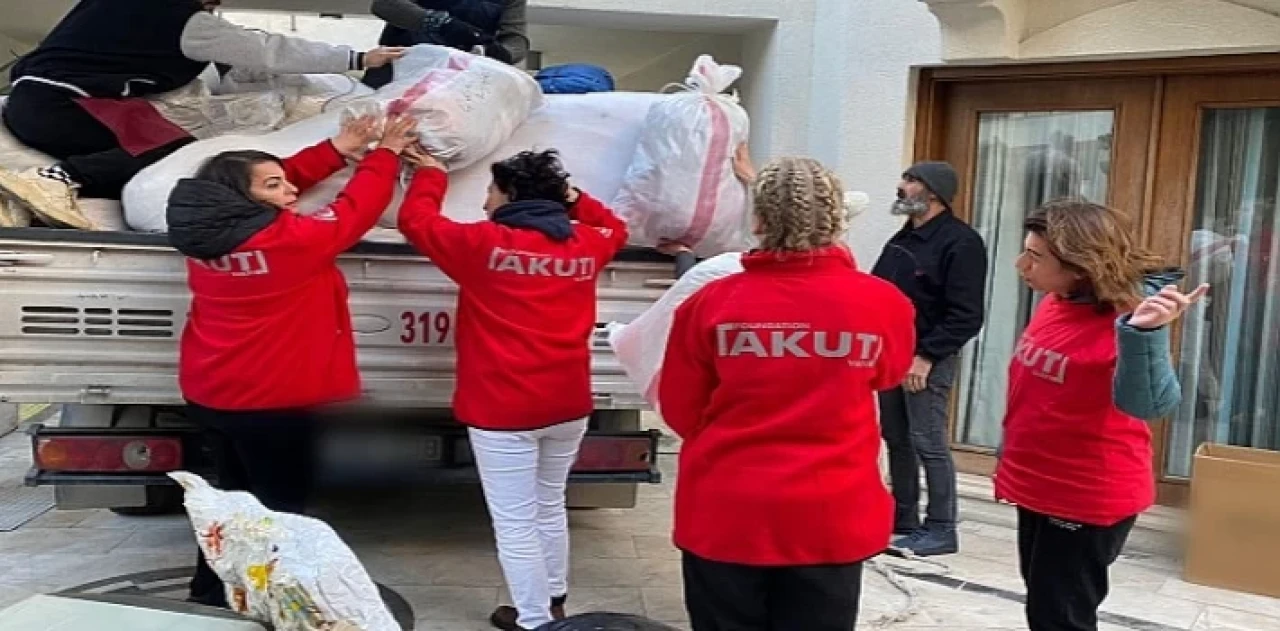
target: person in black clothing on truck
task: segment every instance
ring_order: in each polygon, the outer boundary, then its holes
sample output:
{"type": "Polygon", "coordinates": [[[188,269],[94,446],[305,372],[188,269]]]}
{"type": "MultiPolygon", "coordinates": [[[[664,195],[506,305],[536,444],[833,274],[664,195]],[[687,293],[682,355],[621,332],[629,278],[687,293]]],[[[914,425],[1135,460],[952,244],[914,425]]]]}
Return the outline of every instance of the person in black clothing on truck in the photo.
{"type": "Polygon", "coordinates": [[[954,169],[944,162],[921,162],[909,168],[903,175],[891,213],[908,218],[904,227],[888,241],[872,273],[895,284],[912,300],[916,311],[917,347],[914,361],[903,386],[880,393],[881,426],[889,454],[891,482],[896,505],[894,547],[923,557],[958,552],[956,472],[949,448],[947,429],[949,395],[957,372],[958,354],[962,347],[980,331],[984,320],[987,249],[978,233],[952,213],[952,203],[959,184],[954,169]],[[928,495],[927,517],[921,525],[919,510],[919,466],[924,466],[928,495]]]}
{"type": "MultiPolygon", "coordinates": [[[[527,0],[373,0],[370,12],[387,23],[379,41],[382,46],[406,47],[421,44],[435,44],[481,54],[508,64],[516,64],[524,61],[530,46],[527,31],[527,0]]],[[[393,69],[389,66],[366,73],[364,83],[376,89],[393,81],[393,69]]]]}
{"type": "Polygon", "coordinates": [[[24,56],[10,71],[12,89],[3,111],[3,122],[16,139],[31,148],[57,158],[58,163],[17,174],[0,168],[0,197],[53,227],[93,228],[78,208],[75,197],[119,199],[124,186],[135,174],[195,139],[162,116],[144,97],[176,90],[196,80],[211,64],[276,73],[340,73],[385,65],[402,54],[398,49],[378,48],[363,54],[353,49],[246,29],[213,15],[221,0],[80,0],[33,51],[24,56]]]}

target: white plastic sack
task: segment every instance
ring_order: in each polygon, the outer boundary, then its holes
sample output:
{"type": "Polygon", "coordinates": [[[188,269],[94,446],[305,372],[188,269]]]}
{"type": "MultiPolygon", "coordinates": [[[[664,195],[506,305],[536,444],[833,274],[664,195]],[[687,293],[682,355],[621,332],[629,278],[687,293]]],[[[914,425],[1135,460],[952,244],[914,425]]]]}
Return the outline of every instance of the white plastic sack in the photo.
{"type": "MultiPolygon", "coordinates": [[[[443,212],[458,221],[477,221],[484,218],[482,207],[490,177],[489,163],[529,149],[559,148],[564,162],[576,185],[600,199],[609,200],[617,193],[634,152],[647,113],[653,104],[676,97],[649,93],[614,92],[583,95],[549,95],[544,106],[532,114],[503,145],[477,164],[449,174],[450,186],[443,212]]],[[[223,151],[254,149],[286,157],[338,133],[340,112],[332,111],[272,133],[259,136],[228,136],[192,143],[138,174],[125,188],[123,198],[127,221],[135,231],[167,231],[165,214],[169,193],[179,179],[192,176],[207,159],[223,151]]],[[[355,171],[352,166],[309,190],[298,202],[302,213],[314,212],[332,202],[355,171]]],[[[395,228],[401,196],[399,191],[381,222],[384,227],[395,228]]]]}
{"type": "Polygon", "coordinates": [[[380,89],[371,97],[347,105],[347,116],[408,114],[419,118],[419,132],[422,144],[452,169],[461,169],[476,163],[499,148],[543,101],[539,84],[527,74],[504,63],[441,46],[422,45],[411,48],[394,66],[396,80],[380,89]]]}
{"type": "Polygon", "coordinates": [[[608,328],[609,341],[623,369],[648,402],[657,409],[659,377],[675,312],[685,301],[709,283],[742,271],[741,253],[729,252],[703,261],[688,271],[669,288],[660,299],[629,324],[611,323],[608,328]]]}
{"type": "Polygon", "coordinates": [[[179,89],[148,98],[158,112],[166,119],[182,128],[197,139],[206,139],[233,133],[242,134],[264,134],[279,128],[285,122],[285,97],[281,91],[257,91],[240,94],[214,95],[205,81],[198,79],[179,89]]]}
{"type": "Polygon", "coordinates": [[[237,613],[272,625],[276,631],[322,631],[343,624],[361,631],[402,631],[379,595],[377,587],[353,553],[326,523],[309,517],[269,511],[251,493],[218,491],[198,476],[185,472],[175,472],[168,474],[185,488],[185,504],[200,546],[211,568],[226,584],[228,602],[237,613]]]}
{"type": "Polygon", "coordinates": [[[289,125],[342,107],[354,101],[373,94],[374,90],[362,84],[354,77],[344,74],[308,74],[274,75],[262,73],[251,73],[234,69],[223,78],[213,90],[214,95],[237,95],[268,92],[280,94],[283,100],[284,110],[281,126],[289,125]]]}
{"type": "Polygon", "coordinates": [[[234,69],[222,78],[215,72],[205,74],[182,88],[149,98],[162,115],[198,139],[207,139],[230,134],[265,134],[373,94],[373,90],[349,76],[340,74],[282,75],[249,72],[234,69]]]}
{"type": "Polygon", "coordinates": [[[709,55],[699,57],[684,87],[687,91],[650,109],[636,152],[613,208],[628,222],[633,245],[654,246],[664,239],[685,243],[703,258],[747,247],[747,187],[734,176],[732,161],[736,148],[748,139],[749,118],[734,96],[723,94],[742,73],[739,67],[718,65],[709,55]]]}

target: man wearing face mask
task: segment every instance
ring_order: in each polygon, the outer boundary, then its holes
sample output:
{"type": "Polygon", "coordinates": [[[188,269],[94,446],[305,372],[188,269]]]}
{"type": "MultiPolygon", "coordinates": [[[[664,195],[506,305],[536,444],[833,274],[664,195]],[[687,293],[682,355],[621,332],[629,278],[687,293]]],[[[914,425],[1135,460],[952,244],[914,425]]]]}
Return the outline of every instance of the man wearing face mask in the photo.
{"type": "Polygon", "coordinates": [[[952,213],[952,203],[958,187],[956,171],[945,162],[921,162],[910,167],[902,176],[891,212],[907,219],[903,228],[890,239],[871,273],[893,283],[913,301],[916,311],[917,346],[913,365],[902,387],[880,393],[881,427],[888,448],[892,486],[896,505],[894,547],[924,557],[958,552],[956,478],[947,429],[949,395],[956,373],[958,351],[982,329],[988,252],[979,234],[952,213]],[[919,466],[924,465],[928,495],[927,516],[922,524],[919,512],[919,466]]]}

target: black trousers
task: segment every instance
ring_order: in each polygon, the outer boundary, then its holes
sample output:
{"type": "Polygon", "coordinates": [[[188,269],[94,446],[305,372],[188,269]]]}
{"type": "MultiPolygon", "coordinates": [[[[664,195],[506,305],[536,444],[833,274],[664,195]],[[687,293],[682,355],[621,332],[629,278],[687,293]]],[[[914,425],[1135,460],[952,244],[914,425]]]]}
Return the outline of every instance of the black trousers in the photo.
{"type": "Polygon", "coordinates": [[[919,526],[920,467],[925,471],[928,501],[925,525],[942,530],[953,530],[956,525],[958,508],[956,472],[951,452],[947,424],[950,393],[956,376],[958,357],[952,356],[935,363],[927,380],[927,389],[911,394],[900,387],[879,393],[882,436],[885,440],[888,453],[892,492],[895,499],[895,531],[909,531],[919,526]]]}
{"type": "Polygon", "coordinates": [[[81,187],[79,194],[87,198],[120,199],[123,188],[134,175],[194,140],[185,138],[136,156],[132,155],[121,147],[114,133],[75,102],[77,95],[67,90],[27,80],[14,87],[3,109],[3,121],[15,138],[31,148],[61,160],[61,166],[81,187]]]}
{"type": "Polygon", "coordinates": [[[764,568],[715,562],[685,552],[683,556],[683,568],[685,599],[693,631],[848,631],[855,628],[858,615],[863,564],[764,568]]]}
{"type": "MultiPolygon", "coordinates": [[[[214,450],[219,489],[249,491],[270,510],[303,514],[311,490],[314,467],[315,441],[315,418],[308,411],[288,410],[241,412],[220,411],[188,404],[188,416],[205,430],[206,444],[214,450]]],[[[197,560],[196,572],[190,584],[190,599],[207,605],[227,607],[224,584],[208,565],[201,551],[197,560]]]]}
{"type": "Polygon", "coordinates": [[[1026,613],[1030,631],[1096,631],[1098,627],[1098,609],[1109,592],[1109,568],[1117,559],[1136,520],[1135,516],[1108,527],[1102,527],[1074,523],[1018,508],[1018,543],[1021,574],[1027,589],[1026,613]]]}

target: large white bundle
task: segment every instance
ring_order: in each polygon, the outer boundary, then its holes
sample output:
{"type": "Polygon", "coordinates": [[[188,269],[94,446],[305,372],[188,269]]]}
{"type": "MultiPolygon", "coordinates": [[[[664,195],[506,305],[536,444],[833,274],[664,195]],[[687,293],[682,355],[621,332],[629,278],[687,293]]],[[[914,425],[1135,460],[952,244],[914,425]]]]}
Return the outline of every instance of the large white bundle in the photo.
{"type": "Polygon", "coordinates": [[[354,102],[346,108],[351,116],[366,114],[393,115],[409,114],[419,119],[418,129],[423,145],[451,168],[461,169],[476,163],[499,148],[543,101],[539,84],[527,74],[504,63],[441,46],[422,45],[411,48],[403,57],[395,62],[395,81],[377,90],[372,97],[354,102]]]}
{"type": "Polygon", "coordinates": [[[185,504],[200,546],[211,568],[225,583],[228,601],[237,613],[270,624],[277,631],[318,631],[341,627],[370,631],[402,631],[379,596],[379,590],[355,555],[326,523],[312,518],[267,510],[253,495],[243,492],[225,492],[212,488],[204,479],[184,471],[168,474],[185,488],[185,504]]]}
{"type": "Polygon", "coordinates": [[[736,148],[748,138],[749,118],[734,96],[722,94],[742,73],[736,66],[721,66],[705,54],[698,59],[684,87],[688,90],[654,106],[649,114],[633,160],[613,207],[628,221],[633,245],[653,246],[666,239],[687,244],[702,258],[747,247],[747,187],[735,178],[732,161],[736,148]]]}
{"type": "MultiPolygon", "coordinates": [[[[490,177],[488,163],[528,149],[558,148],[576,185],[601,199],[611,199],[618,190],[631,159],[647,112],[653,104],[672,97],[646,93],[602,93],[583,95],[549,95],[544,106],[532,114],[505,143],[484,160],[464,170],[451,173],[444,214],[459,221],[476,221],[484,218],[482,207],[490,177]]],[[[338,133],[340,113],[332,111],[272,133],[259,136],[229,136],[192,143],[136,176],[123,191],[128,224],[137,231],[166,231],[165,210],[170,191],[179,179],[192,176],[205,160],[223,151],[254,149],[285,157],[338,133]]],[[[300,212],[311,213],[332,202],[355,170],[351,166],[307,192],[299,202],[300,212]]],[[[402,192],[398,192],[381,224],[394,228],[402,192]]]]}
{"type": "Polygon", "coordinates": [[[730,252],[702,261],[686,273],[656,302],[629,324],[611,323],[608,330],[609,341],[623,369],[651,405],[658,408],[658,388],[660,373],[675,312],[687,299],[711,282],[742,271],[741,253],[730,252]]]}

